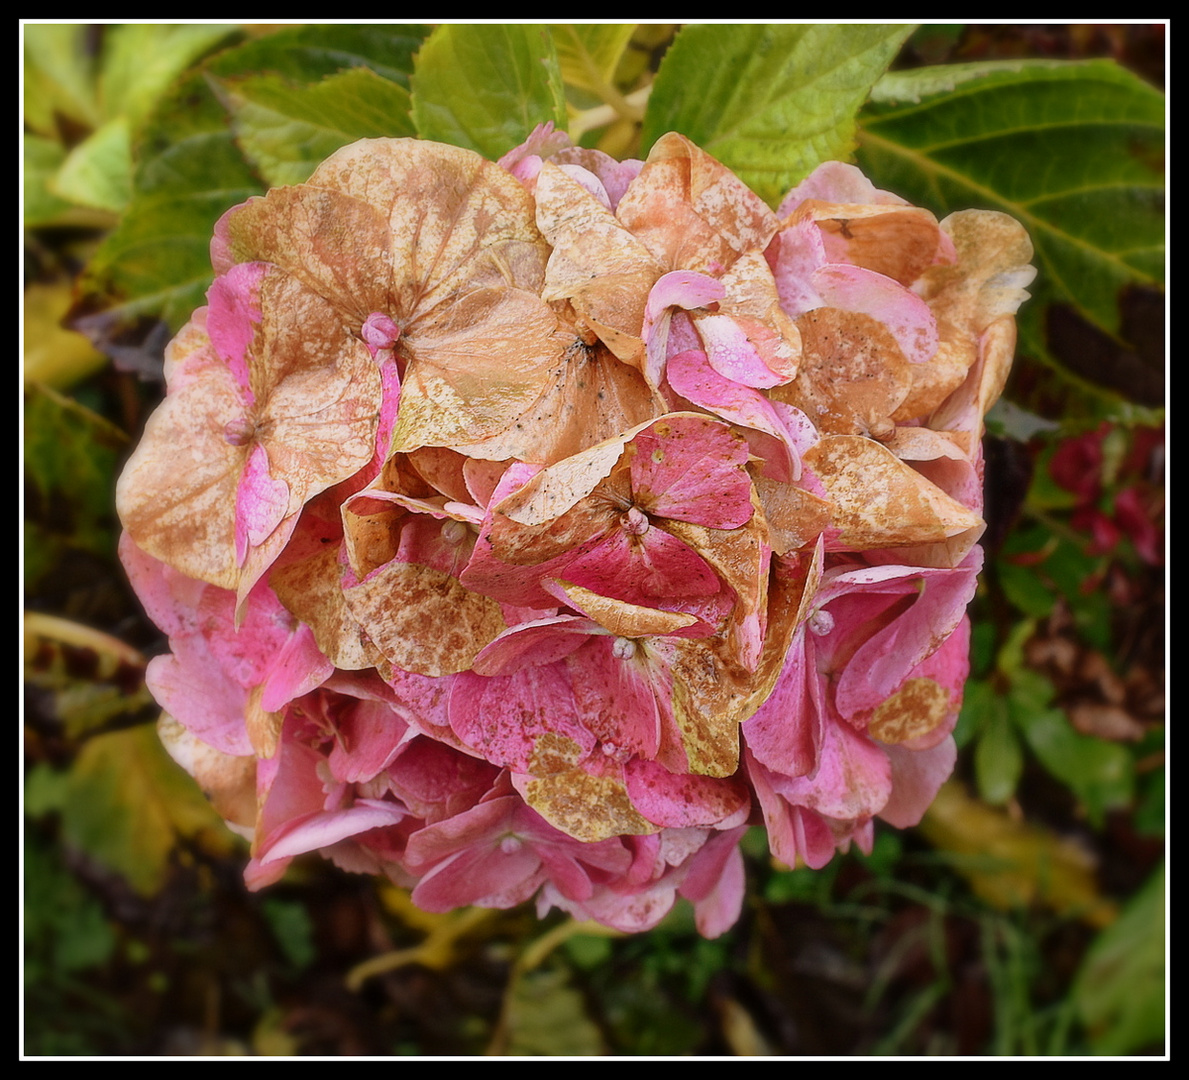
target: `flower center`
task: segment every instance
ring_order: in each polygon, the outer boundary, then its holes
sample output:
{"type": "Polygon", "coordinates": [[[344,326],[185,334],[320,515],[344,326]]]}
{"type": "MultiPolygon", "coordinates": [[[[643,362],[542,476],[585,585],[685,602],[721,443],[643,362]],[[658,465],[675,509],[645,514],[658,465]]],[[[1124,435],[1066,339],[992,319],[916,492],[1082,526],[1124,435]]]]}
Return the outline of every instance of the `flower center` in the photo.
{"type": "Polygon", "coordinates": [[[372,312],[361,326],[361,336],[374,359],[379,351],[392,348],[399,338],[401,330],[391,317],[381,312],[372,312]]]}
{"type": "Polygon", "coordinates": [[[642,535],[647,532],[650,526],[648,518],[638,507],[633,506],[620,516],[619,521],[621,527],[630,535],[642,535]]]}
{"type": "Polygon", "coordinates": [[[825,636],[833,630],[835,622],[833,615],[827,611],[819,609],[811,614],[808,621],[810,631],[817,636],[825,636]]]}
{"type": "Polygon", "coordinates": [[[441,536],[444,541],[449,544],[454,545],[461,543],[466,536],[468,531],[466,524],[464,522],[454,519],[449,519],[443,522],[441,529],[441,536]]]}
{"type": "Polygon", "coordinates": [[[228,422],[223,429],[223,436],[227,443],[233,446],[242,446],[248,444],[256,434],[257,430],[256,422],[250,417],[245,415],[228,422]]]}

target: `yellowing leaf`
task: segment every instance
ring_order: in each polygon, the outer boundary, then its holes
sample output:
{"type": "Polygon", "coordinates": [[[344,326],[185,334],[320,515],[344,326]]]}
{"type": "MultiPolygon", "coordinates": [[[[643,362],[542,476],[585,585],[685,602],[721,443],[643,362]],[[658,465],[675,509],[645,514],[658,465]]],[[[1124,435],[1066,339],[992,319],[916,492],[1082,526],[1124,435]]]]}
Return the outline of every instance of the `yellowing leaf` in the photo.
{"type": "Polygon", "coordinates": [[[61,813],[63,831],[67,841],[124,876],[138,892],[149,896],[163,884],[172,852],[179,839],[202,836],[204,841],[225,849],[229,838],[219,818],[192,780],[167,756],[151,724],[92,738],[84,745],[68,776],[61,813]]]}
{"type": "Polygon", "coordinates": [[[1005,812],[971,798],[957,781],[945,783],[920,824],[921,833],[935,846],[962,858],[955,862],[978,895],[1001,909],[1040,903],[1063,914],[1075,915],[1095,926],[1108,925],[1116,916],[1114,904],[1100,896],[1095,879],[1095,861],[1092,855],[1075,841],[1059,837],[1042,827],[1015,820],[1005,812]]]}

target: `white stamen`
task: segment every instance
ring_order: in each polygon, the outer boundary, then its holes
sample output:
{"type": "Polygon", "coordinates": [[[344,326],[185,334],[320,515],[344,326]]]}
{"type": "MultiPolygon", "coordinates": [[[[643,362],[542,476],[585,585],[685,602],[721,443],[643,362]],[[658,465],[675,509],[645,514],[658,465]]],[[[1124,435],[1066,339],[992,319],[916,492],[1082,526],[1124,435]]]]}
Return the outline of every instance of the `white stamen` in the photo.
{"type": "Polygon", "coordinates": [[[441,528],[441,536],[444,541],[449,544],[454,545],[461,543],[466,536],[468,531],[466,524],[464,522],[453,519],[447,519],[443,524],[441,528]]]}
{"type": "Polygon", "coordinates": [[[612,653],[615,658],[622,660],[626,660],[630,659],[635,655],[636,649],[636,645],[635,641],[629,638],[621,637],[617,637],[614,642],[612,648],[612,653]]]}
{"type": "Polygon", "coordinates": [[[824,636],[830,633],[834,627],[834,617],[830,612],[820,609],[813,612],[810,616],[808,621],[810,631],[817,636],[824,636]]]}

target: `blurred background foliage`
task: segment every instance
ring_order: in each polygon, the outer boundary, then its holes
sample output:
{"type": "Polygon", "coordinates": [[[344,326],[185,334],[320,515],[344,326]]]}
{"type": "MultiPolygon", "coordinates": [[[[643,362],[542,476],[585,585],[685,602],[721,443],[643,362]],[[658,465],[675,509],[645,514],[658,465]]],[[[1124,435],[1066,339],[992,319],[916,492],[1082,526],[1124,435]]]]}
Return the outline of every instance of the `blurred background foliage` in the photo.
{"type": "Polygon", "coordinates": [[[24,1047],[26,1055],[985,1055],[1164,1054],[1166,1006],[1165,877],[1164,203],[1165,25],[553,25],[187,26],[24,24],[24,1047]],[[401,890],[309,860],[260,896],[246,893],[240,875],[247,852],[158,745],[142,668],[166,643],[131,598],[115,558],[114,476],[161,393],[161,350],[209,286],[210,229],[224,209],[275,184],[300,182],[334,148],[364,136],[421,135],[500,155],[545,120],[619,157],[641,155],[664,130],[679,129],[727,163],[772,202],[824,158],[855,159],[874,181],[941,215],[968,206],[1005,209],[1026,224],[1036,245],[1038,280],[1022,313],[1020,354],[1004,398],[987,419],[987,569],[973,608],[972,674],[958,730],[959,767],[918,830],[879,830],[871,857],[850,853],[819,872],[773,864],[759,829],[746,838],[749,897],[737,928],[708,942],[680,907],[655,932],[630,938],[529,910],[422,914],[401,890]]]}

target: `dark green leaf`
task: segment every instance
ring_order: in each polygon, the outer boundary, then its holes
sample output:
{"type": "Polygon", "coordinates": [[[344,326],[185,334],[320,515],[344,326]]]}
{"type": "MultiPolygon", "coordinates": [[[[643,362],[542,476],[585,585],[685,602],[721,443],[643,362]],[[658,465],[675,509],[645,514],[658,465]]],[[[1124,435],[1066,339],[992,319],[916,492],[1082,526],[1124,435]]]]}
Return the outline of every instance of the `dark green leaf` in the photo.
{"type": "Polygon", "coordinates": [[[46,387],[32,385],[25,390],[24,459],[26,490],[26,585],[31,585],[54,564],[68,547],[107,556],[114,552],[114,516],[112,509],[115,467],[126,440],[121,432],[99,416],[46,387]]]}
{"type": "Polygon", "coordinates": [[[642,140],[642,153],[667,131],[679,131],[736,172],[756,192],[773,204],[823,160],[848,158],[854,148],[855,115],[913,27],[903,25],[771,24],[697,25],[683,27],[662,62],[646,112],[642,140]]]}
{"type": "Polygon", "coordinates": [[[1034,618],[1046,618],[1052,612],[1056,598],[1037,573],[1037,568],[1031,565],[1023,566],[1004,560],[997,563],[997,571],[1000,584],[1009,601],[1024,615],[1034,618]]]}
{"type": "Polygon", "coordinates": [[[1045,321],[1050,304],[1062,305],[1103,334],[1119,331],[1121,293],[1128,284],[1159,285],[1164,279],[1164,95],[1109,60],[1078,62],[1033,61],[957,65],[888,74],[875,88],[872,101],[860,117],[858,162],[876,183],[940,214],[971,207],[1003,210],[1026,226],[1036,248],[1037,280],[1033,300],[1021,309],[1021,327],[1026,352],[1046,357],[1045,321]]]}
{"type": "Polygon", "coordinates": [[[282,952],[291,965],[298,970],[304,970],[316,959],[317,951],[314,941],[314,926],[309,912],[302,902],[270,897],[262,901],[261,907],[282,952]]]}

